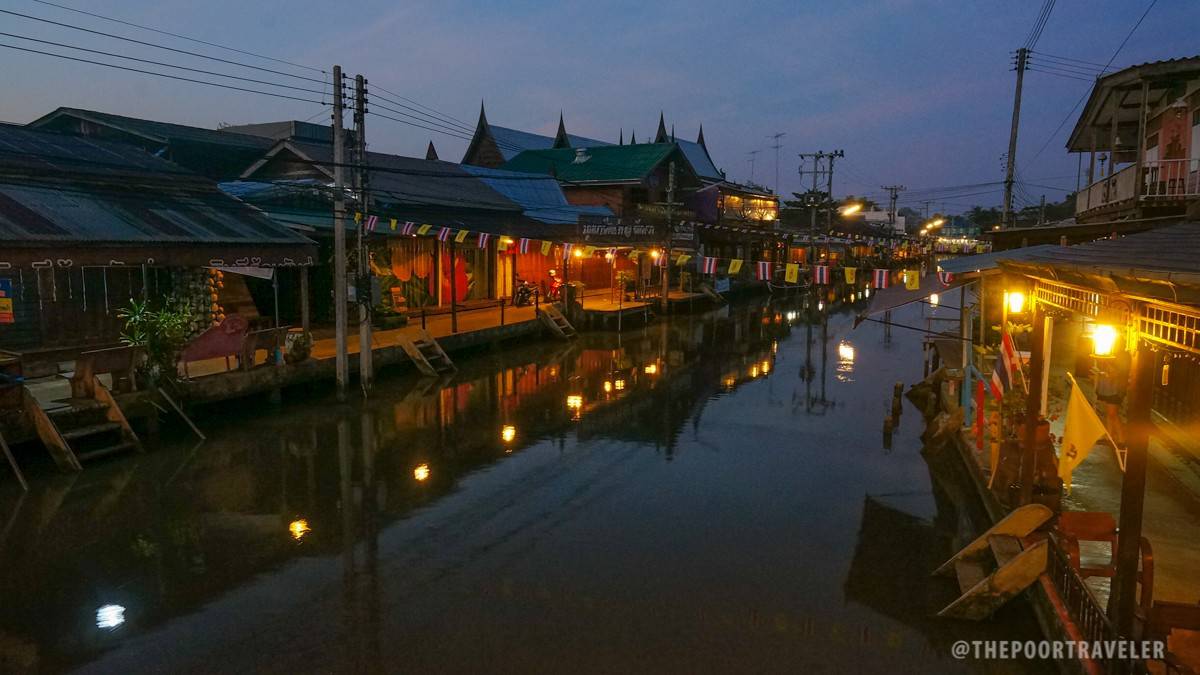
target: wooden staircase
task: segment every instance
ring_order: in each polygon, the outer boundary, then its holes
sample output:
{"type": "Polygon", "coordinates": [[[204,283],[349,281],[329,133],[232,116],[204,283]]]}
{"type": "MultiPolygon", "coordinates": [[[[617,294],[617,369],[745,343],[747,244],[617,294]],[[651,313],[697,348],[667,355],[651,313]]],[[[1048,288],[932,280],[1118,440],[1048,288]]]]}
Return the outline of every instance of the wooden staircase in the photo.
{"type": "Polygon", "coordinates": [[[417,334],[415,339],[403,334],[399,337],[401,346],[419,370],[425,375],[431,377],[440,377],[455,372],[457,369],[446,353],[437,342],[426,330],[422,329],[417,334]]]}
{"type": "Polygon", "coordinates": [[[71,404],[50,410],[45,409],[27,389],[23,393],[25,410],[32,420],[39,437],[61,471],[82,471],[82,462],[132,450],[143,451],[142,445],[110,391],[97,379],[94,384],[95,397],[91,399],[71,399],[71,404]]]}
{"type": "Polygon", "coordinates": [[[542,305],[538,313],[539,317],[546,326],[554,335],[567,340],[577,337],[577,332],[557,307],[551,304],[546,305],[542,305]]]}
{"type": "Polygon", "coordinates": [[[953,573],[957,579],[961,595],[937,614],[942,617],[977,620],[986,618],[1033,583],[1045,571],[1047,562],[1047,542],[1044,538],[1036,541],[1024,539],[1053,517],[1052,510],[1040,504],[1031,504],[1015,510],[939,567],[934,574],[949,576],[953,573]]]}

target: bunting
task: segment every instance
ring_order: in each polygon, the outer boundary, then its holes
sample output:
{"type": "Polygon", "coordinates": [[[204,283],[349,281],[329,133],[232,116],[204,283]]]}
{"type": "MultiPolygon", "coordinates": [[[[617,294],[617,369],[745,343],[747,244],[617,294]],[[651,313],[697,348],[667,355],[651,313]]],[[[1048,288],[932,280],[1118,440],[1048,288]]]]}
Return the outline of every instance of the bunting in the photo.
{"type": "Polygon", "coordinates": [[[939,281],[945,286],[949,286],[953,281],[954,277],[953,273],[938,270],[938,275],[939,281]]]}
{"type": "Polygon", "coordinates": [[[440,241],[445,242],[449,239],[450,231],[451,231],[449,227],[444,227],[444,226],[440,228],[436,237],[440,241]]]}
{"type": "Polygon", "coordinates": [[[530,249],[531,239],[527,238],[520,238],[519,243],[519,253],[524,254],[528,254],[530,249]]]}
{"type": "Polygon", "coordinates": [[[918,270],[907,270],[903,273],[906,290],[920,290],[920,274],[918,270]]]}
{"type": "Polygon", "coordinates": [[[890,284],[890,280],[889,276],[890,270],[886,269],[878,268],[873,270],[873,287],[876,289],[884,289],[888,288],[890,284]]]}
{"type": "Polygon", "coordinates": [[[563,243],[563,258],[565,261],[569,261],[574,245],[570,243],[563,243]]]}
{"type": "Polygon", "coordinates": [[[785,265],[785,282],[792,284],[798,283],[799,279],[799,265],[795,263],[789,263],[785,265]]]}
{"type": "Polygon", "coordinates": [[[367,232],[375,232],[377,227],[378,221],[378,216],[370,215],[366,221],[366,228],[365,228],[367,232]]]}
{"type": "Polygon", "coordinates": [[[756,264],[756,279],[760,281],[770,281],[772,277],[772,263],[768,261],[758,261],[756,264]]]}
{"type": "Polygon", "coordinates": [[[743,260],[739,259],[731,259],[730,262],[728,272],[729,275],[735,275],[739,273],[743,264],[743,260]]]}
{"type": "Polygon", "coordinates": [[[460,244],[465,242],[466,238],[469,233],[469,231],[465,229],[460,229],[457,233],[455,237],[455,242],[460,244]]]}
{"type": "Polygon", "coordinates": [[[421,224],[417,229],[416,234],[419,236],[424,236],[429,233],[433,226],[430,224],[421,224]]]}
{"type": "Polygon", "coordinates": [[[687,254],[680,254],[676,261],[676,265],[681,267],[685,265],[691,258],[691,256],[687,254]]]}
{"type": "Polygon", "coordinates": [[[597,247],[591,245],[587,245],[582,248],[583,257],[588,258],[592,257],[595,253],[597,247]]]}
{"type": "Polygon", "coordinates": [[[856,281],[856,277],[857,267],[844,267],[845,280],[847,284],[854,284],[856,281]]]}
{"type": "Polygon", "coordinates": [[[404,235],[413,235],[416,227],[415,223],[411,221],[405,221],[401,229],[401,233],[404,235]]]}
{"type": "Polygon", "coordinates": [[[813,282],[816,284],[821,284],[826,285],[830,283],[829,278],[829,266],[825,265],[818,265],[813,267],[813,282]]]}
{"type": "Polygon", "coordinates": [[[702,261],[702,274],[708,274],[715,275],[717,270],[717,258],[705,256],[702,261]]]}
{"type": "Polygon", "coordinates": [[[394,218],[389,220],[390,231],[397,231],[398,220],[394,218]]]}
{"type": "Polygon", "coordinates": [[[491,235],[487,233],[478,233],[478,239],[477,246],[481,249],[486,249],[490,240],[491,235]]]}
{"type": "Polygon", "coordinates": [[[543,241],[541,245],[541,253],[543,256],[547,256],[551,255],[552,249],[552,242],[548,241],[543,241]]]}

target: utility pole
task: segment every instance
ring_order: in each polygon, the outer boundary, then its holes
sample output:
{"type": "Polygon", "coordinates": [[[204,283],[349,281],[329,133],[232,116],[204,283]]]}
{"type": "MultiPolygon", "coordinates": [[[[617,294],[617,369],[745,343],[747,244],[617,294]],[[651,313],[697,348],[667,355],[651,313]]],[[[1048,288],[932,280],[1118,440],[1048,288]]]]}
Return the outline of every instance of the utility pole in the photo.
{"type": "Polygon", "coordinates": [[[1041,225],[1045,224],[1046,199],[1045,195],[1042,195],[1040,201],[1040,211],[1038,224],[1041,225]]]}
{"type": "Polygon", "coordinates": [[[889,225],[894,233],[895,229],[896,215],[897,211],[896,206],[899,192],[906,191],[906,186],[902,185],[892,185],[890,186],[881,186],[881,189],[889,192],[889,225]]]}
{"type": "Polygon", "coordinates": [[[767,137],[773,139],[774,144],[769,147],[775,150],[775,182],[774,187],[776,195],[780,195],[779,157],[779,153],[782,146],[780,139],[787,134],[784,132],[779,132],[767,137]]]}
{"type": "Polygon", "coordinates": [[[672,235],[674,198],[676,178],[676,162],[670,161],[669,168],[666,213],[665,242],[662,257],[663,263],[661,272],[662,288],[661,292],[662,296],[661,300],[663,315],[667,314],[669,307],[668,295],[669,297],[670,272],[671,264],[670,255],[672,235]]]}
{"type": "Polygon", "coordinates": [[[1008,148],[1006,169],[1004,185],[1004,201],[1002,215],[1001,228],[1004,229],[1012,226],[1012,197],[1015,167],[1016,146],[1019,122],[1023,77],[1026,67],[1028,55],[1028,50],[1020,47],[1017,51],[1016,64],[1016,84],[1011,128],[1008,148]]]}
{"type": "Polygon", "coordinates": [[[333,116],[332,129],[333,141],[334,205],[334,298],[335,320],[335,367],[337,400],[345,403],[348,375],[348,359],[346,338],[347,316],[347,278],[345,226],[344,177],[344,148],[342,72],[340,65],[334,65],[333,70],[333,116]]]}
{"type": "Polygon", "coordinates": [[[750,175],[749,182],[753,184],[755,172],[755,166],[756,156],[761,150],[755,150],[747,153],[749,156],[750,171],[750,175]]]}
{"type": "Polygon", "coordinates": [[[831,152],[819,151],[815,153],[799,153],[802,162],[799,172],[802,178],[807,173],[812,174],[812,186],[810,191],[806,196],[805,205],[810,208],[810,246],[813,250],[812,261],[816,262],[815,242],[817,212],[823,204],[827,209],[827,228],[832,226],[832,175],[835,158],[844,157],[844,151],[836,150],[831,152]],[[818,188],[820,178],[825,178],[827,191],[823,193],[818,188]],[[805,166],[810,158],[812,162],[812,170],[806,170],[805,166]]]}
{"type": "Polygon", "coordinates": [[[368,188],[369,180],[365,136],[366,90],[364,78],[360,73],[355,80],[355,121],[357,154],[356,169],[356,184],[360,208],[364,216],[358,224],[357,233],[358,302],[360,363],[359,372],[360,385],[365,396],[373,385],[373,365],[371,313],[373,298],[369,257],[366,245],[366,226],[370,204],[368,188]]]}

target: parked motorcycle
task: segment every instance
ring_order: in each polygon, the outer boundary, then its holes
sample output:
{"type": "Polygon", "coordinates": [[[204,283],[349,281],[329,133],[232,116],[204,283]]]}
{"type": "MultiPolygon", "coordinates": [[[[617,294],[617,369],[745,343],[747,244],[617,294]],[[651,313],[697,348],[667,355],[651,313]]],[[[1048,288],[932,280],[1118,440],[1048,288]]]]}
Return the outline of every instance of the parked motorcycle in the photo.
{"type": "Polygon", "coordinates": [[[534,295],[537,291],[536,287],[531,283],[517,278],[517,286],[513,295],[513,304],[516,306],[526,306],[532,304],[534,295]]]}

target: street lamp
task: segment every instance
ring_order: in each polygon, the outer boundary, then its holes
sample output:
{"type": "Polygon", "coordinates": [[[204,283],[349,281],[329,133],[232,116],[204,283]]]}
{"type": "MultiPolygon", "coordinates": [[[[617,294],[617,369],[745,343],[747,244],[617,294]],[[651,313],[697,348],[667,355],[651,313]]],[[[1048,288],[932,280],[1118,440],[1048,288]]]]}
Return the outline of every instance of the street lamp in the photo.
{"type": "Polygon", "coordinates": [[[860,212],[863,207],[863,203],[852,202],[840,206],[838,210],[840,215],[844,217],[854,215],[860,212]]]}
{"type": "Polygon", "coordinates": [[[1107,324],[1100,324],[1095,326],[1092,333],[1093,347],[1093,351],[1092,356],[1100,358],[1109,358],[1113,356],[1114,348],[1117,337],[1117,331],[1115,327],[1107,324]]]}
{"type": "Polygon", "coordinates": [[[1026,297],[1024,293],[1020,291],[1013,291],[1004,293],[1004,302],[1009,314],[1021,314],[1024,308],[1026,297]]]}

